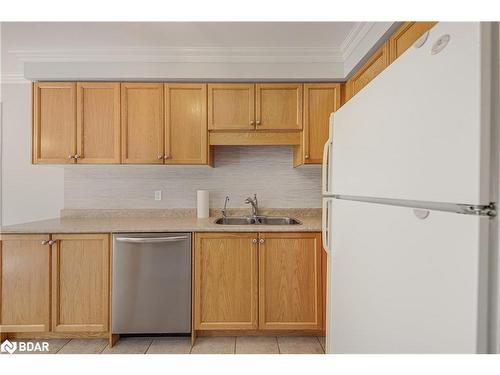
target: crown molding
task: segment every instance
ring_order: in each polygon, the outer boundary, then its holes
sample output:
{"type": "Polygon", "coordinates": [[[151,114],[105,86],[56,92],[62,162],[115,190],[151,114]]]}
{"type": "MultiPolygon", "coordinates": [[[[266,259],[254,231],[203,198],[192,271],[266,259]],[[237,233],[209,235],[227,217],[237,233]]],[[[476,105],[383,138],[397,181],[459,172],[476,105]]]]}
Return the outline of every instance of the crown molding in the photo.
{"type": "Polygon", "coordinates": [[[344,41],[341,45],[340,48],[342,60],[344,62],[350,57],[353,52],[359,45],[365,37],[375,25],[375,22],[358,22],[351,30],[344,41]]]}
{"type": "Polygon", "coordinates": [[[337,48],[323,48],[311,47],[289,48],[240,48],[178,47],[128,47],[118,48],[111,47],[107,48],[83,49],[25,50],[9,50],[8,53],[14,55],[19,62],[62,62],[142,62],[165,63],[265,63],[336,63],[343,62],[342,51],[337,48]]]}
{"type": "Polygon", "coordinates": [[[31,82],[25,78],[24,74],[16,73],[5,73],[0,76],[0,83],[3,84],[28,84],[31,82]]]}
{"type": "MultiPolygon", "coordinates": [[[[340,46],[335,48],[323,47],[284,47],[280,48],[266,47],[241,48],[237,47],[128,47],[53,49],[11,49],[6,52],[25,68],[23,74],[28,80],[39,79],[75,79],[75,77],[104,79],[103,75],[112,73],[109,78],[138,79],[159,78],[163,77],[184,79],[238,79],[272,79],[273,75],[279,80],[293,79],[332,80],[342,81],[355,64],[359,63],[392,23],[386,22],[356,22],[340,46]],[[110,66],[117,67],[116,75],[110,66]],[[180,65],[185,65],[183,70],[180,65]]],[[[5,76],[6,82],[20,83],[24,80],[15,74],[5,76]]]]}

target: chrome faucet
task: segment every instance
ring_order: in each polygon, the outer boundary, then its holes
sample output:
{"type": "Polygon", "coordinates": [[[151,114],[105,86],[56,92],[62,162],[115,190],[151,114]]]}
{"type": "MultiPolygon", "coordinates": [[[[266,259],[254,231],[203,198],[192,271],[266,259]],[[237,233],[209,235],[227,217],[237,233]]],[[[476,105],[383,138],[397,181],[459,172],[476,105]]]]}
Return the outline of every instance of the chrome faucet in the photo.
{"type": "Polygon", "coordinates": [[[256,217],[258,214],[258,203],[257,196],[255,193],[253,200],[251,197],[247,197],[244,202],[247,204],[251,204],[252,213],[252,217],[256,217]]]}
{"type": "Polygon", "coordinates": [[[227,217],[227,204],[229,200],[229,196],[226,196],[225,198],[224,207],[221,211],[222,215],[224,219],[227,217]]]}

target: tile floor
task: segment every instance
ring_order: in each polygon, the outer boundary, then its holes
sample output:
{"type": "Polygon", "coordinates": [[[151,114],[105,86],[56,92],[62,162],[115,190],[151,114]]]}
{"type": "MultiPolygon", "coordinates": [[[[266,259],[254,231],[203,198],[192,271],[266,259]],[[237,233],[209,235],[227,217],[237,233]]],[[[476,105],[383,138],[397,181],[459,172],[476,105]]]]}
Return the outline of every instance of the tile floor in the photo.
{"type": "MultiPolygon", "coordinates": [[[[107,339],[56,339],[48,340],[50,353],[65,354],[185,354],[325,354],[325,337],[281,337],[267,336],[255,337],[243,336],[241,337],[201,337],[197,339],[195,346],[191,348],[189,337],[123,337],[113,348],[108,348],[107,339]]],[[[18,340],[22,341],[35,341],[33,340],[18,340]]]]}

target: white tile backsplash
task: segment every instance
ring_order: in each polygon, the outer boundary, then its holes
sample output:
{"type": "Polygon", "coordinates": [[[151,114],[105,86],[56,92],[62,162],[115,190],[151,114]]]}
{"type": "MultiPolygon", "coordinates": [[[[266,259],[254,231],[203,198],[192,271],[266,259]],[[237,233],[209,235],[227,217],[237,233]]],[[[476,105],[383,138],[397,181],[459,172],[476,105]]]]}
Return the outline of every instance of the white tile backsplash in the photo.
{"type": "Polygon", "coordinates": [[[82,165],[68,166],[64,168],[64,208],[196,208],[196,191],[200,189],[210,190],[210,207],[215,208],[222,206],[225,195],[230,195],[229,207],[245,207],[244,198],[257,192],[261,207],[280,207],[284,208],[321,207],[321,166],[303,166],[293,169],[292,146],[270,146],[252,147],[218,146],[215,151],[215,168],[204,166],[113,165],[82,165]],[[154,201],[155,190],[162,190],[162,201],[154,201]]]}

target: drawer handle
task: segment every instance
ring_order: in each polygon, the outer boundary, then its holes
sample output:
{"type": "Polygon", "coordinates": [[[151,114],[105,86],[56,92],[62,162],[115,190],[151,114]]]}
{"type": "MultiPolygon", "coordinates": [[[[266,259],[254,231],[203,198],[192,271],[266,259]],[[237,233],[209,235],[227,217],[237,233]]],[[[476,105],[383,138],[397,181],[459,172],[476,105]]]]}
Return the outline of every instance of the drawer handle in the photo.
{"type": "Polygon", "coordinates": [[[131,237],[120,237],[116,238],[116,241],[120,242],[137,243],[154,243],[171,242],[175,242],[187,240],[189,238],[186,236],[175,236],[173,237],[153,237],[149,238],[131,237]]]}

